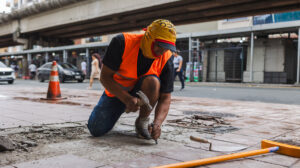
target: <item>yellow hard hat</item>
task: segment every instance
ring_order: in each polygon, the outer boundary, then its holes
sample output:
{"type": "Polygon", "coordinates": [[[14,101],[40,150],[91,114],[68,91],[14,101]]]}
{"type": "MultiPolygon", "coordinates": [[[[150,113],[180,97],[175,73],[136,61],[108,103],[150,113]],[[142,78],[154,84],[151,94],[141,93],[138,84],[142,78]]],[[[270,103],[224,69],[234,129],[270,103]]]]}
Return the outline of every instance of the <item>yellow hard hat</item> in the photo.
{"type": "Polygon", "coordinates": [[[160,19],[153,21],[147,28],[141,44],[141,48],[145,56],[151,58],[158,58],[154,56],[151,50],[151,46],[153,42],[157,42],[158,45],[163,48],[168,49],[172,51],[176,51],[176,45],[175,47],[176,39],[176,33],[175,26],[168,20],[163,19],[160,19]]]}
{"type": "Polygon", "coordinates": [[[163,19],[159,19],[154,21],[153,21],[151,25],[149,25],[147,29],[149,29],[150,33],[154,35],[155,37],[155,41],[157,41],[160,47],[171,50],[172,51],[176,51],[175,43],[176,41],[176,32],[175,27],[170,21],[163,19]]]}

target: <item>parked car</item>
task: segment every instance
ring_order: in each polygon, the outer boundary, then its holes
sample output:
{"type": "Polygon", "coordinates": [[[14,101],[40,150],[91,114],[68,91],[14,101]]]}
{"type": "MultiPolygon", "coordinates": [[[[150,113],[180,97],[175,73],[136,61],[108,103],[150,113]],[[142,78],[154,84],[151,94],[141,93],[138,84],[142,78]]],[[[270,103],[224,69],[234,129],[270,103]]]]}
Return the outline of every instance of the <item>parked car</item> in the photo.
{"type": "MultiPolygon", "coordinates": [[[[57,64],[58,66],[59,79],[62,83],[66,81],[76,80],[79,82],[83,82],[83,81],[85,78],[85,76],[81,70],[80,70],[75,66],[69,63],[60,63],[62,64],[57,64]]],[[[42,82],[49,79],[52,66],[52,62],[47,62],[49,63],[46,63],[37,69],[37,76],[39,81],[42,82]]]]}
{"type": "Polygon", "coordinates": [[[4,81],[9,83],[7,84],[13,84],[13,83],[15,79],[15,74],[13,69],[9,67],[7,67],[4,63],[0,62],[0,81],[4,81]]]}

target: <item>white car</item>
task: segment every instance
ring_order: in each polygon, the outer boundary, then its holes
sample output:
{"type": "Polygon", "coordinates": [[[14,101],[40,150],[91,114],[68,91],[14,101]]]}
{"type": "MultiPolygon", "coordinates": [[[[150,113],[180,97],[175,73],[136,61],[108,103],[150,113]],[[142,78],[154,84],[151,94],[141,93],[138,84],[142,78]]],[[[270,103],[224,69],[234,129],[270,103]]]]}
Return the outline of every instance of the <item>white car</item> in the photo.
{"type": "Polygon", "coordinates": [[[15,74],[13,69],[9,67],[7,67],[4,63],[0,62],[0,82],[5,81],[9,83],[9,84],[13,84],[13,83],[15,79],[15,74]]]}

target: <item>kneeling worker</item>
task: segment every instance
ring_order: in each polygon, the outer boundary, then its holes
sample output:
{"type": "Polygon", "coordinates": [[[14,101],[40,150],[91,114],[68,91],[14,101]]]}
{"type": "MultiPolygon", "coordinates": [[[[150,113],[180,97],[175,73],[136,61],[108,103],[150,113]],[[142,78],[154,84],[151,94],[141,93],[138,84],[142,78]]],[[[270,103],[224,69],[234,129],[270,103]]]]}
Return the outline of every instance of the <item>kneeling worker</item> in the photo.
{"type": "Polygon", "coordinates": [[[169,110],[171,99],[171,93],[173,90],[173,80],[174,72],[172,51],[176,51],[175,43],[176,41],[176,31],[174,26],[169,20],[159,19],[151,23],[146,29],[144,34],[135,34],[125,33],[115,36],[110,43],[103,60],[103,64],[100,81],[105,88],[105,90],[98,103],[93,110],[88,121],[88,129],[93,136],[102,136],[111,130],[121,115],[124,113],[125,109],[129,111],[135,112],[139,110],[139,115],[135,121],[135,125],[137,133],[147,139],[153,138],[155,141],[161,136],[161,126],[167,115],[169,110]],[[156,104],[154,121],[149,125],[149,116],[151,112],[144,106],[139,107],[138,102],[138,98],[136,94],[140,89],[148,97],[152,108],[156,104]]]}

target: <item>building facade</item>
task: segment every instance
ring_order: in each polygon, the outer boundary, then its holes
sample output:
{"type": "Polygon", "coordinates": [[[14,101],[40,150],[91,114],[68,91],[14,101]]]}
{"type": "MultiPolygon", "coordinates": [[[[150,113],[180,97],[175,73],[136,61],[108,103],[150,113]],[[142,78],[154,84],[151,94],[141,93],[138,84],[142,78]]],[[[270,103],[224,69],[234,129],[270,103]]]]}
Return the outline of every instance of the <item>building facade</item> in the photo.
{"type": "MultiPolygon", "coordinates": [[[[183,67],[188,81],[229,82],[279,83],[293,83],[297,82],[297,50],[297,28],[300,24],[292,24],[300,20],[300,12],[289,12],[287,13],[273,14],[250,17],[246,17],[193,24],[176,26],[178,37],[176,45],[184,59],[183,67]],[[282,31],[283,27],[290,24],[291,22],[292,26],[287,30],[282,31]],[[272,25],[280,25],[280,23],[287,23],[274,29],[272,25]]],[[[79,67],[81,61],[90,59],[89,56],[94,52],[104,55],[106,47],[101,44],[108,43],[114,35],[108,35],[74,40],[75,47],[65,46],[70,49],[56,50],[52,52],[43,52],[44,49],[39,46],[34,46],[33,50],[40,51],[28,53],[24,52],[22,46],[12,47],[0,50],[0,53],[7,52],[13,54],[2,54],[1,60],[9,65],[16,60],[25,67],[26,66],[22,58],[29,58],[26,62],[34,62],[38,66],[46,62],[53,60],[58,60],[62,62],[69,62],[79,67]],[[90,48],[88,51],[81,47],[90,44],[100,45],[101,47],[90,48]],[[12,53],[23,53],[18,55],[12,53]]],[[[13,10],[28,6],[44,0],[7,0],[13,10]]]]}

